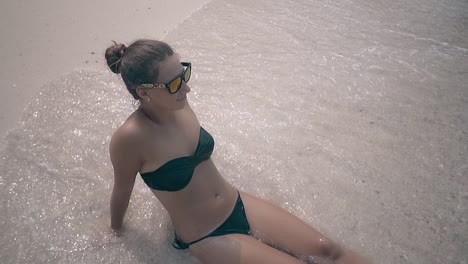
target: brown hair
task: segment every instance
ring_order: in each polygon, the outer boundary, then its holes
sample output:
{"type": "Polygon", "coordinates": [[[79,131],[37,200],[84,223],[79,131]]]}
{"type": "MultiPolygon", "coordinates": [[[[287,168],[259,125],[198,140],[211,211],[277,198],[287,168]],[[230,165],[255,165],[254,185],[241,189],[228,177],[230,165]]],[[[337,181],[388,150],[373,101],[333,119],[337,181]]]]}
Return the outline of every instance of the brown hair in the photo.
{"type": "Polygon", "coordinates": [[[140,99],[135,89],[135,86],[144,83],[153,83],[157,81],[159,72],[159,64],[169,56],[173,55],[174,53],[171,47],[167,44],[163,42],[154,40],[143,40],[137,40],[128,47],[123,44],[117,44],[116,42],[110,47],[106,49],[105,56],[108,65],[112,72],[117,74],[120,73],[128,90],[135,99],[140,99]]]}

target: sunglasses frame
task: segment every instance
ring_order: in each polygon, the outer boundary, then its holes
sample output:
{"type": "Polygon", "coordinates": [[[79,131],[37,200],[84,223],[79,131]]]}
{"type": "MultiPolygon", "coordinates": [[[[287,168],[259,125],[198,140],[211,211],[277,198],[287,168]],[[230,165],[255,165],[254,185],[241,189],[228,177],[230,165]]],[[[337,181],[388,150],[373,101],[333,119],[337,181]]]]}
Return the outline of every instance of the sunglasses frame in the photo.
{"type": "Polygon", "coordinates": [[[190,75],[188,79],[190,80],[191,74],[191,62],[181,62],[182,66],[186,67],[188,68],[183,69],[180,75],[177,76],[173,79],[167,83],[147,84],[149,83],[144,84],[140,84],[143,88],[148,89],[156,89],[154,88],[161,89],[167,89],[170,94],[174,94],[178,92],[180,89],[182,85],[182,81],[186,82],[187,84],[188,80],[185,80],[185,74],[190,68],[190,75]],[[181,78],[181,82],[176,90],[177,91],[171,92],[170,87],[171,83],[178,79],[179,78],[181,78]]]}

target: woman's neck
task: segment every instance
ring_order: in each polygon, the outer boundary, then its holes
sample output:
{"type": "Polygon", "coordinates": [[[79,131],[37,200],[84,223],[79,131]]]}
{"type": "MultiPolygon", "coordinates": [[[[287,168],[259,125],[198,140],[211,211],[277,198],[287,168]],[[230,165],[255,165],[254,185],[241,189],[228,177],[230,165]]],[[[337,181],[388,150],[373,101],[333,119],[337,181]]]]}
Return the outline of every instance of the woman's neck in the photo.
{"type": "Polygon", "coordinates": [[[166,126],[170,124],[175,122],[176,116],[175,111],[171,111],[160,109],[156,109],[151,107],[145,106],[141,106],[137,109],[142,113],[149,119],[153,122],[157,124],[162,126],[166,126]]]}

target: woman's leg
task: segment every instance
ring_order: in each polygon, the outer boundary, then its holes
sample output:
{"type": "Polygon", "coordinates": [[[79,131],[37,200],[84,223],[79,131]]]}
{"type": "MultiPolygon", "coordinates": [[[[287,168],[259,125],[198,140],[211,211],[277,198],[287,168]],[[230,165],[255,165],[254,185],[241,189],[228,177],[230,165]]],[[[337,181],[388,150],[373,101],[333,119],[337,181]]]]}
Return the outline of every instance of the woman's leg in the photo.
{"type": "Polygon", "coordinates": [[[318,256],[333,260],[337,263],[370,263],[363,258],[349,250],[343,248],[298,218],[282,208],[269,202],[244,192],[241,192],[241,197],[243,201],[247,218],[249,222],[253,236],[268,244],[281,249],[297,257],[318,256]]]}
{"type": "Polygon", "coordinates": [[[255,264],[259,263],[280,264],[304,264],[301,261],[289,255],[271,247],[261,242],[250,236],[241,234],[231,234],[207,238],[190,246],[188,251],[199,260],[202,264],[217,264],[221,263],[226,264],[255,264]]]}

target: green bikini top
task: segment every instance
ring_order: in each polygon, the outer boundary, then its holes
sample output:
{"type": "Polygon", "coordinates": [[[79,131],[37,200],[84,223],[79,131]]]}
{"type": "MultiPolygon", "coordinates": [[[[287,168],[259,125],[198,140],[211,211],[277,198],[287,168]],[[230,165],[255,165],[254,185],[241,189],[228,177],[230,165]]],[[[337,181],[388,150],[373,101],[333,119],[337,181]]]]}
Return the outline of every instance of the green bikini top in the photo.
{"type": "Polygon", "coordinates": [[[191,180],[196,166],[202,162],[210,158],[214,148],[214,141],[211,135],[204,129],[200,126],[199,138],[197,147],[193,155],[176,158],[167,162],[154,171],[140,174],[145,183],[151,188],[163,191],[177,191],[181,190],[187,186],[191,180]]]}

